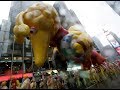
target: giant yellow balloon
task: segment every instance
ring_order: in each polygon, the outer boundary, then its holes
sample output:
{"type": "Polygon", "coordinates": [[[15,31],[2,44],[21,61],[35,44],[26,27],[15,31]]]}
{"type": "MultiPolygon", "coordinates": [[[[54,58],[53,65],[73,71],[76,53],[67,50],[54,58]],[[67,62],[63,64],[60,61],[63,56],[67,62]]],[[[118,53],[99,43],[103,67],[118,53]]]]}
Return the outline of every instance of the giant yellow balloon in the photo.
{"type": "MultiPolygon", "coordinates": [[[[46,4],[42,2],[38,3],[37,3],[29,7],[24,11],[20,12],[16,17],[15,25],[13,29],[14,37],[15,41],[21,44],[24,42],[24,38],[27,37],[29,37],[30,40],[32,45],[34,55],[35,63],[36,65],[40,67],[43,66],[47,57],[47,53],[49,46],[51,42],[55,44],[59,51],[60,49],[60,45],[65,43],[61,43],[62,38],[68,34],[73,34],[72,37],[71,43],[73,43],[70,48],[76,50],[74,51],[78,54],[83,54],[87,51],[91,49],[92,47],[92,41],[88,35],[81,30],[75,26],[69,27],[71,28],[67,31],[62,28],[61,29],[60,20],[58,14],[54,7],[48,4],[46,4]],[[82,43],[86,47],[86,51],[84,49],[82,43]]],[[[63,46],[63,47],[67,45],[68,44],[64,45],[63,46]]],[[[68,51],[67,51],[68,53],[70,52],[68,51]]]]}

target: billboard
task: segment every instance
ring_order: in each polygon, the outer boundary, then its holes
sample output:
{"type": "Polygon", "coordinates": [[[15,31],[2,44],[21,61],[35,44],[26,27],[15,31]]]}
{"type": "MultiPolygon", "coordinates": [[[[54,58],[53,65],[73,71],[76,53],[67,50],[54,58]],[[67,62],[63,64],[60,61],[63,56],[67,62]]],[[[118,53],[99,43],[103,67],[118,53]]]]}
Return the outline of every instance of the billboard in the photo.
{"type": "Polygon", "coordinates": [[[109,41],[118,54],[120,55],[120,45],[116,40],[111,34],[108,34],[107,37],[109,41]]]}
{"type": "Polygon", "coordinates": [[[109,41],[112,45],[114,48],[120,47],[120,45],[116,40],[110,33],[108,36],[107,34],[107,37],[109,41]]]}

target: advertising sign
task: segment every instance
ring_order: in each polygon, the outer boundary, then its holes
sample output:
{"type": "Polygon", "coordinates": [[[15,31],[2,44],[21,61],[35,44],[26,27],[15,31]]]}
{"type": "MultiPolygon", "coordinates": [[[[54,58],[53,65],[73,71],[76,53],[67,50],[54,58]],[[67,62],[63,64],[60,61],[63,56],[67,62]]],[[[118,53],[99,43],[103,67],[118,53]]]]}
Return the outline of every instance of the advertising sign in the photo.
{"type": "Polygon", "coordinates": [[[119,43],[118,43],[114,37],[110,34],[108,35],[107,36],[107,37],[109,41],[112,45],[114,48],[120,47],[119,43]]]}

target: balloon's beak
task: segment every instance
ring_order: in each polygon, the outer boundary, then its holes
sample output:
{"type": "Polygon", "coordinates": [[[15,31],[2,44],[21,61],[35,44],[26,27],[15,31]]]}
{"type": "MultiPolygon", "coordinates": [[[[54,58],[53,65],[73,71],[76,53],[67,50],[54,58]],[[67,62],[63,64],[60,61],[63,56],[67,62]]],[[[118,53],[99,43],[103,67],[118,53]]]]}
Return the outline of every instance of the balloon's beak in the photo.
{"type": "Polygon", "coordinates": [[[30,38],[32,45],[34,56],[34,58],[36,66],[41,67],[43,66],[47,58],[47,52],[49,47],[50,39],[50,32],[49,31],[47,32],[44,30],[38,30],[37,33],[31,35],[30,38]]]}

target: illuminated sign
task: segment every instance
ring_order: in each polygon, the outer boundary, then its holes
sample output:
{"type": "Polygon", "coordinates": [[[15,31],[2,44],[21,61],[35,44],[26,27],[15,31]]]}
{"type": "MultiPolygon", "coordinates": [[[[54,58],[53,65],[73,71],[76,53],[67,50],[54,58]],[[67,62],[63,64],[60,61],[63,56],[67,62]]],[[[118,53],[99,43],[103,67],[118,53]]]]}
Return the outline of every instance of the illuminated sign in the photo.
{"type": "Polygon", "coordinates": [[[120,46],[119,44],[111,34],[107,35],[107,37],[109,41],[112,45],[115,49],[116,48],[120,46]]]}

